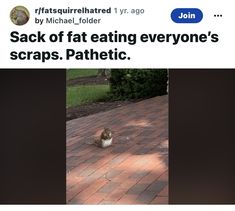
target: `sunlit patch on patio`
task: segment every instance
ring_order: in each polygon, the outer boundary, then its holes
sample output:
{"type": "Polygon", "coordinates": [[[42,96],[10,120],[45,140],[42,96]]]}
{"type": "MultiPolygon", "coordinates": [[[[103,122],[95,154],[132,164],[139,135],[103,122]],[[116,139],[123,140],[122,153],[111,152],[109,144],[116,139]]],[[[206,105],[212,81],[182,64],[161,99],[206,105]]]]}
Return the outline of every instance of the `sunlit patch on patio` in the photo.
{"type": "Polygon", "coordinates": [[[67,202],[70,204],[168,204],[168,96],[161,96],[145,100],[105,112],[92,115],[72,120],[67,122],[67,202]],[[97,138],[104,127],[110,128],[113,132],[113,146],[103,149],[97,147],[91,144],[94,139],[97,138]]]}

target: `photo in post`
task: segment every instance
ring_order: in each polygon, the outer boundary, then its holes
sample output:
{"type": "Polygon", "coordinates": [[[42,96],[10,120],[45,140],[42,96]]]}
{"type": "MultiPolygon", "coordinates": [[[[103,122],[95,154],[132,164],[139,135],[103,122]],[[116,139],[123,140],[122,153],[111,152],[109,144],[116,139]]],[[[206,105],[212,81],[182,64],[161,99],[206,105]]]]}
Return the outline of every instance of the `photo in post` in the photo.
{"type": "Polygon", "coordinates": [[[67,76],[67,161],[67,204],[134,204],[168,204],[168,100],[167,89],[168,75],[166,69],[67,69],[67,76]]]}

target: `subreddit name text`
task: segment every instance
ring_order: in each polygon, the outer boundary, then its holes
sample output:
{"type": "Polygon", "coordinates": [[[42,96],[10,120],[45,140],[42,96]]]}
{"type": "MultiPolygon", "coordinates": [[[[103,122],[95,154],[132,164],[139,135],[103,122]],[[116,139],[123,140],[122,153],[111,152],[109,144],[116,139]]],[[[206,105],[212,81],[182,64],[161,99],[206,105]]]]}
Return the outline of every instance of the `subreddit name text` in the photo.
{"type": "Polygon", "coordinates": [[[65,8],[50,8],[40,7],[35,9],[35,13],[38,15],[45,14],[61,14],[59,15],[68,14],[111,14],[112,10],[111,11],[111,7],[105,8],[89,8],[85,7],[79,8],[69,8],[71,7],[65,8]]]}

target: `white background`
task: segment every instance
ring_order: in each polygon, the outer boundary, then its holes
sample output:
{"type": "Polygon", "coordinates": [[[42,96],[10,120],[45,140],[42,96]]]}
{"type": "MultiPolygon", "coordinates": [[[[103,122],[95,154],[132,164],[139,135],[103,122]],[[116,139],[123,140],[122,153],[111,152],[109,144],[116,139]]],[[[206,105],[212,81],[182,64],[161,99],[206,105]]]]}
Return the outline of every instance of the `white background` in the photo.
{"type": "MultiPolygon", "coordinates": [[[[180,1],[150,0],[143,1],[137,0],[133,1],[119,0],[63,0],[57,1],[39,0],[35,1],[31,0],[13,0],[4,2],[1,7],[0,20],[1,28],[0,39],[1,53],[0,68],[105,68],[235,68],[234,52],[235,46],[235,30],[234,23],[235,17],[234,8],[234,4],[232,0],[223,1],[213,0],[199,0],[195,1],[189,0],[180,1]],[[138,42],[135,46],[124,43],[65,43],[11,43],[9,34],[13,31],[29,34],[41,31],[48,34],[53,33],[57,33],[62,30],[66,32],[71,30],[75,33],[87,32],[87,34],[112,32],[116,30],[120,33],[135,33],[138,35],[145,33],[191,33],[206,34],[210,31],[219,35],[219,42],[213,43],[209,41],[205,43],[179,43],[177,46],[170,43],[144,43],[138,42]],[[34,13],[34,9],[39,7],[56,8],[68,8],[79,8],[83,7],[92,8],[104,8],[113,7],[131,9],[144,9],[145,13],[139,16],[130,14],[121,16],[113,13],[110,15],[81,15],[77,14],[76,16],[102,18],[102,23],[95,25],[82,25],[78,26],[71,24],[64,25],[60,24],[48,24],[38,25],[34,23],[35,17],[39,17],[34,13]],[[120,61],[112,61],[106,60],[102,61],[60,60],[55,61],[51,60],[44,63],[34,60],[10,60],[10,51],[59,51],[63,57],[66,48],[72,48],[78,51],[92,48],[98,51],[108,50],[116,48],[126,51],[131,60],[120,61]],[[197,24],[177,24],[172,21],[170,17],[171,11],[176,8],[198,8],[202,10],[204,16],[202,21],[197,24]],[[25,26],[17,26],[12,23],[9,17],[11,9],[18,5],[24,5],[30,12],[30,20],[25,26]],[[223,18],[215,18],[213,14],[222,14],[223,18]]],[[[62,18],[70,18],[76,15],[63,15],[62,18]]],[[[40,17],[51,17],[54,15],[41,15],[40,17]]]]}

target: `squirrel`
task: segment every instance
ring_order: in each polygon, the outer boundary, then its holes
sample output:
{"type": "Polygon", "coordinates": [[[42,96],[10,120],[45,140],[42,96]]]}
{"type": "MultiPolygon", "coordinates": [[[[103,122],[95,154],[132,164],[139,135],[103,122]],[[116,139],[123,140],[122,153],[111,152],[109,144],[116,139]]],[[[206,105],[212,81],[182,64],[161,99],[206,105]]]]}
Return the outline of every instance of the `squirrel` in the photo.
{"type": "Polygon", "coordinates": [[[86,140],[85,143],[90,145],[94,145],[98,147],[104,148],[111,145],[112,143],[112,133],[110,129],[108,128],[104,128],[104,129],[100,135],[99,138],[98,138],[94,140],[86,140]],[[109,145],[104,146],[103,141],[105,141],[106,140],[111,140],[111,143],[107,144],[109,145]]]}
{"type": "Polygon", "coordinates": [[[104,129],[101,134],[99,139],[95,140],[94,143],[95,145],[99,147],[103,147],[102,142],[102,140],[108,140],[112,139],[112,133],[110,129],[108,128],[104,128],[104,129]]]}
{"type": "Polygon", "coordinates": [[[15,10],[12,14],[12,18],[14,21],[16,25],[23,25],[28,22],[29,18],[25,11],[21,10],[15,10]]]}
{"type": "MultiPolygon", "coordinates": [[[[85,143],[90,145],[94,145],[98,147],[99,147],[103,148],[108,147],[103,145],[103,141],[112,139],[113,138],[112,133],[112,131],[108,128],[104,128],[104,129],[100,135],[99,138],[95,139],[96,140],[86,141],[85,143]]],[[[109,146],[112,144],[108,145],[109,146]]]]}

